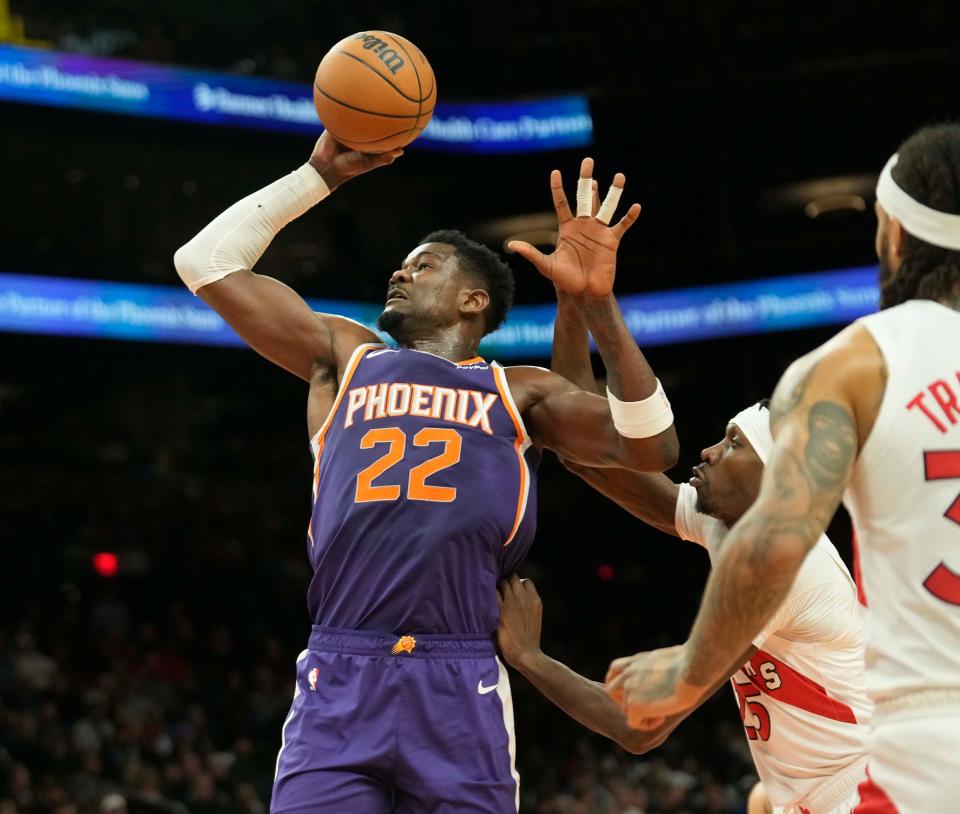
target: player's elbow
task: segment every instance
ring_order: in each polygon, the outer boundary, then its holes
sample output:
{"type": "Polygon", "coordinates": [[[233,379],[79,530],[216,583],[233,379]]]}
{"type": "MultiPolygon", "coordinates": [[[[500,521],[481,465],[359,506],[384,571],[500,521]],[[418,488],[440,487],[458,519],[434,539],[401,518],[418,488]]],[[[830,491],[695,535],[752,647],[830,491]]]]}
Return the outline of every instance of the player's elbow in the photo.
{"type": "Polygon", "coordinates": [[[628,733],[622,734],[617,740],[618,744],[625,750],[634,755],[642,755],[647,753],[660,746],[666,738],[666,734],[655,731],[648,732],[630,729],[628,733]]]}
{"type": "Polygon", "coordinates": [[[668,429],[652,437],[640,439],[623,439],[626,460],[623,465],[627,468],[637,471],[658,472],[663,472],[675,466],[679,458],[679,443],[675,429],[672,424],[668,429]]]}
{"type": "Polygon", "coordinates": [[[191,241],[180,247],[175,253],[173,258],[174,266],[178,275],[185,285],[192,288],[191,283],[200,276],[200,259],[191,241]]]}

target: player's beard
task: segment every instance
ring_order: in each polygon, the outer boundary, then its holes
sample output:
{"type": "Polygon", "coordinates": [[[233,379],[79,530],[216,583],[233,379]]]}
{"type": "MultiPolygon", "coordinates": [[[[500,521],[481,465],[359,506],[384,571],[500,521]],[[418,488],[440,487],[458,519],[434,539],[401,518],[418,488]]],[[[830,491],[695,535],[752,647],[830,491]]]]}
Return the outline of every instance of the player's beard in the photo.
{"type": "Polygon", "coordinates": [[[387,309],[380,314],[377,320],[377,326],[379,330],[388,334],[392,337],[400,344],[404,344],[402,327],[405,320],[405,314],[396,310],[387,309]]]}
{"type": "Polygon", "coordinates": [[[713,512],[711,510],[709,496],[706,490],[706,485],[704,484],[697,491],[697,495],[695,509],[698,513],[713,516],[713,512]]]}
{"type": "Polygon", "coordinates": [[[903,294],[900,290],[900,286],[897,279],[897,275],[894,271],[890,262],[888,246],[886,240],[882,240],[879,260],[879,277],[878,281],[880,296],[879,309],[883,310],[896,305],[903,301],[903,294]]]}

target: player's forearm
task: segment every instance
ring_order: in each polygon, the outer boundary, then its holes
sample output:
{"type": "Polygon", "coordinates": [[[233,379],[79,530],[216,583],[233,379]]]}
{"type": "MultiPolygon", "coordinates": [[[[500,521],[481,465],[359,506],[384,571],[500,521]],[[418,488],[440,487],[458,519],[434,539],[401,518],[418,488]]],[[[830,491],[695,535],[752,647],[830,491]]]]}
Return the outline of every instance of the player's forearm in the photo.
{"type": "Polygon", "coordinates": [[[595,340],[607,371],[607,385],[612,416],[618,431],[618,465],[641,471],[663,471],[675,465],[678,456],[679,444],[668,403],[649,364],[630,333],[615,298],[611,295],[600,299],[584,298],[577,303],[586,325],[595,340]],[[628,429],[617,417],[618,413],[632,423],[628,429]]]}
{"type": "Polygon", "coordinates": [[[647,473],[615,468],[590,467],[564,460],[566,468],[580,477],[596,490],[645,523],[669,534],[677,536],[675,516],[679,486],[662,473],[647,473]]]}
{"type": "Polygon", "coordinates": [[[551,369],[563,376],[582,389],[591,392],[598,392],[590,358],[589,335],[582,316],[573,297],[565,292],[557,290],[557,312],[554,329],[551,364],[551,369]]]}
{"type": "Polygon", "coordinates": [[[174,262],[179,275],[194,294],[200,288],[238,271],[252,269],[280,230],[291,221],[303,214],[329,194],[329,189],[317,170],[308,164],[246,197],[229,207],[176,252],[174,262]]]}
{"type": "Polygon", "coordinates": [[[661,743],[666,736],[665,731],[641,732],[630,728],[623,713],[607,694],[604,685],[590,680],[539,651],[520,660],[512,665],[546,697],[568,715],[584,726],[614,741],[627,750],[637,754],[645,752],[661,743]]]}
{"type": "Polygon", "coordinates": [[[586,326],[594,338],[606,369],[608,389],[618,398],[624,401],[640,401],[652,395],[657,387],[656,376],[631,335],[615,298],[611,295],[600,299],[584,298],[578,301],[578,308],[586,326]]]}

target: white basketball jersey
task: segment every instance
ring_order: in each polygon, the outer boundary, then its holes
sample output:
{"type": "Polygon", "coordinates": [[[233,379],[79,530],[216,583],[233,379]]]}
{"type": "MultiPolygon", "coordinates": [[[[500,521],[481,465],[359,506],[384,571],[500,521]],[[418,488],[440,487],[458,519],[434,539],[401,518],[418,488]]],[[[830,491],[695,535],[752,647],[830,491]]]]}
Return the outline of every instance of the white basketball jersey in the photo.
{"type": "MultiPolygon", "coordinates": [[[[804,562],[784,602],[764,630],[754,640],[758,652],[731,678],[746,736],[759,775],[774,806],[789,807],[864,758],[872,705],[867,697],[864,672],[865,624],[853,580],[828,537],[822,536],[804,562]]],[[[721,521],[696,511],[696,490],[684,483],[679,490],[675,520],[679,536],[704,545],[713,560],[729,528],[721,521]]]]}
{"type": "Polygon", "coordinates": [[[859,320],[878,345],[887,365],[887,385],[877,419],[860,453],[845,500],[855,528],[863,591],[869,608],[867,661],[869,694],[876,701],[921,688],[960,688],[960,313],[931,301],[914,300],[859,320]]]}

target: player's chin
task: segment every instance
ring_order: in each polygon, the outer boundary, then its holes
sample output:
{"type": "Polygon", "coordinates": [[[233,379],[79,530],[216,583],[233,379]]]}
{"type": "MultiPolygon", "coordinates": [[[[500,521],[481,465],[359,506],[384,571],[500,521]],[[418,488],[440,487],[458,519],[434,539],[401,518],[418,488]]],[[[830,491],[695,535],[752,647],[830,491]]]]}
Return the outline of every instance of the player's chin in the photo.
{"type": "Polygon", "coordinates": [[[379,330],[397,338],[397,333],[406,318],[402,308],[398,308],[397,305],[408,301],[401,299],[389,301],[377,319],[377,326],[379,330]]]}

